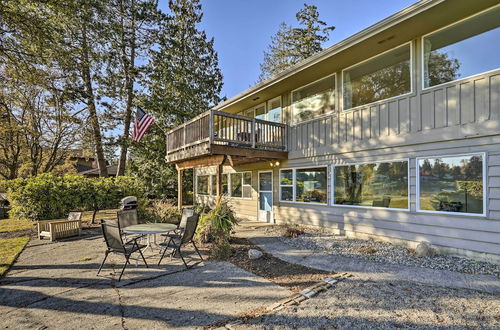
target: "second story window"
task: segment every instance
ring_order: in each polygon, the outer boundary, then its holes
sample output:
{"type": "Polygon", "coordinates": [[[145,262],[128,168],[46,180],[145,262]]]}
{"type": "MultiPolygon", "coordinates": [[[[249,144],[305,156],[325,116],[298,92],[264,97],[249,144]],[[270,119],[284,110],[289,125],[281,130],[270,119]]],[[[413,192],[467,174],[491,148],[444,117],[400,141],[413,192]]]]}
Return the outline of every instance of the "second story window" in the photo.
{"type": "Polygon", "coordinates": [[[342,75],[343,85],[343,106],[344,110],[356,107],[397,96],[411,92],[411,47],[409,43],[391,50],[344,70],[342,75]]]}
{"type": "Polygon", "coordinates": [[[292,119],[293,123],[297,123],[315,118],[321,116],[334,110],[335,104],[335,75],[332,75],[293,91],[292,92],[292,119]]]}
{"type": "Polygon", "coordinates": [[[500,56],[498,52],[498,44],[500,40],[500,5],[494,8],[423,37],[423,44],[424,88],[430,87],[465,77],[500,68],[500,56]]]}

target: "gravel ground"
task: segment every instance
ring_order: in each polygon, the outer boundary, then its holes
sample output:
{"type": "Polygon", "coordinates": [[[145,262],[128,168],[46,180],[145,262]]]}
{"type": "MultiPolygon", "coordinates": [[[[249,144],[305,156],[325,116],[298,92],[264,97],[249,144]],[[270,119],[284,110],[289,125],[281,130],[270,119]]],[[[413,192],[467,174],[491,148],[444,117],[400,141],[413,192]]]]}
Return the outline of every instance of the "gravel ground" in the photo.
{"type": "Polygon", "coordinates": [[[446,270],[464,273],[473,274],[493,275],[500,279],[500,265],[458,257],[446,255],[437,255],[433,257],[429,257],[417,258],[412,256],[413,251],[407,248],[385,242],[357,239],[325,233],[320,230],[307,228],[306,233],[295,238],[282,237],[282,230],[276,229],[271,232],[280,238],[279,240],[293,248],[300,249],[308,249],[330,254],[340,255],[346,257],[364,259],[362,260],[384,263],[423,267],[440,270],[446,270]]]}
{"type": "Polygon", "coordinates": [[[368,281],[360,281],[353,278],[341,282],[326,292],[304,302],[297,306],[291,307],[247,321],[245,325],[238,327],[244,329],[367,329],[379,328],[386,329],[408,328],[431,329],[460,329],[469,328],[498,329],[500,325],[500,297],[470,290],[442,288],[406,282],[368,281]]]}

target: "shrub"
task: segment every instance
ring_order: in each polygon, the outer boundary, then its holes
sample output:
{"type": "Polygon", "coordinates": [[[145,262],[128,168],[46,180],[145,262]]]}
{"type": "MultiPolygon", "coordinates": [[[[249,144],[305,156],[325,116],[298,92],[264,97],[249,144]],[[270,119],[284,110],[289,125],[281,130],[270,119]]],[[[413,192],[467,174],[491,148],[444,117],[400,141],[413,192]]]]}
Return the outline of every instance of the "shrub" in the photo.
{"type": "Polygon", "coordinates": [[[57,177],[50,174],[42,174],[35,177],[24,179],[16,179],[7,182],[8,196],[12,208],[10,215],[15,218],[27,218],[33,220],[53,219],[66,217],[69,212],[73,210],[85,211],[90,210],[95,212],[101,209],[116,208],[121,198],[129,195],[142,196],[141,188],[134,179],[129,177],[107,178],[87,178],[75,175],[68,175],[57,177]]]}
{"type": "Polygon", "coordinates": [[[221,259],[227,258],[230,254],[230,248],[229,241],[231,232],[233,228],[238,222],[232,209],[226,200],[220,200],[213,209],[201,215],[199,224],[196,235],[196,239],[204,243],[211,243],[211,253],[214,258],[221,259]]]}
{"type": "Polygon", "coordinates": [[[283,236],[291,238],[295,238],[305,233],[305,231],[304,227],[296,225],[286,225],[283,234],[283,236]]]}

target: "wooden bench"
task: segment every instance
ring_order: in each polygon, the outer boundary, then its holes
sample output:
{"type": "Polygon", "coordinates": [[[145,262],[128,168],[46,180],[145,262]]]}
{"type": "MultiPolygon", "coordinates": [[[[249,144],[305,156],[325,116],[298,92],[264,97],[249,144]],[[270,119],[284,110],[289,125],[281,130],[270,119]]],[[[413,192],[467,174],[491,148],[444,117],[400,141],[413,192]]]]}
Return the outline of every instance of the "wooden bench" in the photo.
{"type": "Polygon", "coordinates": [[[71,212],[67,220],[54,220],[38,221],[37,226],[38,238],[42,239],[45,237],[49,238],[51,242],[52,241],[62,238],[74,236],[80,236],[81,232],[81,212],[71,212]]]}

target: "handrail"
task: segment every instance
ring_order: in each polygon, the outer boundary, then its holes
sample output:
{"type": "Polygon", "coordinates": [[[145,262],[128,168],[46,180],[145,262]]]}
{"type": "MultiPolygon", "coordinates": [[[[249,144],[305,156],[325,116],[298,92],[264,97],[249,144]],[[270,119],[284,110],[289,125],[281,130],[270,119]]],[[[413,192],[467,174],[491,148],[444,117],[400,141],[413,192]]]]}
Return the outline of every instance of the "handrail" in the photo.
{"type": "Polygon", "coordinates": [[[194,147],[203,143],[223,145],[237,147],[282,151],[286,151],[288,146],[287,141],[287,125],[282,123],[278,123],[255,118],[232,114],[215,110],[210,110],[197,116],[185,123],[167,132],[167,155],[194,147]]]}

